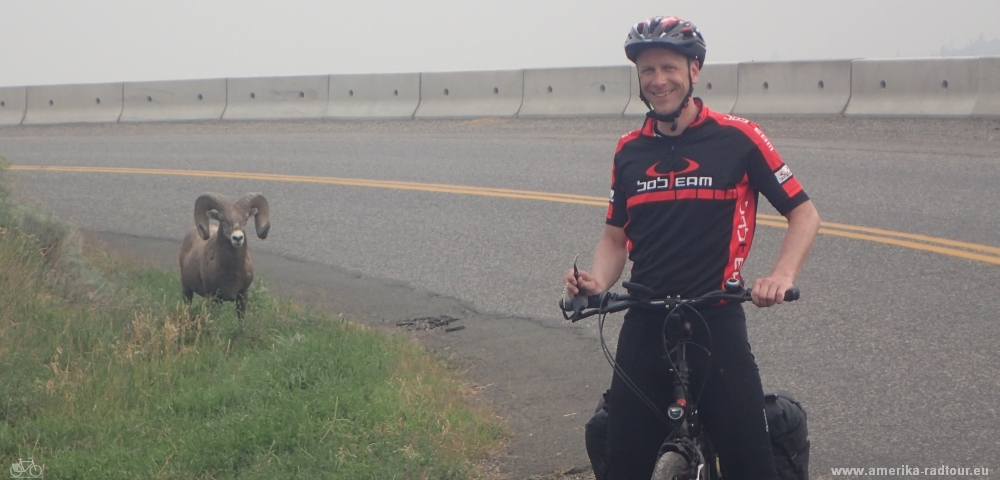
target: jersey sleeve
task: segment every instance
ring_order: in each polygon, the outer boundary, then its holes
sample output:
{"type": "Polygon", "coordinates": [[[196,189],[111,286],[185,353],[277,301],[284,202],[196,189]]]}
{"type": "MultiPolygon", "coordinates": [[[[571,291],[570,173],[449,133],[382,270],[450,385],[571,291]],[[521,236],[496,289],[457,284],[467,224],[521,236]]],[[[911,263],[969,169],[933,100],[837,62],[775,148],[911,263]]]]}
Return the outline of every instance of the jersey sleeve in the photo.
{"type": "Polygon", "coordinates": [[[752,187],[763,194],[771,204],[781,215],[785,215],[798,206],[810,199],[789,168],[782,159],[766,136],[756,124],[750,123],[755,133],[750,135],[754,143],[754,147],[749,150],[747,161],[747,174],[752,187]]]}
{"type": "Polygon", "coordinates": [[[624,227],[628,220],[627,206],[627,202],[625,190],[620,184],[618,180],[619,176],[617,172],[617,158],[612,167],[611,186],[608,209],[606,216],[606,224],[617,227],[624,227]]]}

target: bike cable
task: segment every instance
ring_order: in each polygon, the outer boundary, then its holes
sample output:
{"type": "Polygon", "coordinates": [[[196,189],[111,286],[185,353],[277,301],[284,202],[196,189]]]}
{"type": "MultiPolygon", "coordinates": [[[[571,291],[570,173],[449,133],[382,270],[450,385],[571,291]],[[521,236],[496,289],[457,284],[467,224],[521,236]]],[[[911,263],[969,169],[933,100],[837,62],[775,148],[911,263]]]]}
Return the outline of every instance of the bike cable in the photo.
{"type": "Polygon", "coordinates": [[[711,331],[708,323],[698,310],[688,305],[684,305],[689,309],[695,313],[697,317],[705,327],[708,345],[707,348],[698,344],[694,344],[706,352],[707,358],[705,372],[705,377],[699,390],[698,396],[694,399],[696,405],[698,405],[703,394],[712,365],[712,351],[714,347],[711,331]]]}
{"type": "MultiPolygon", "coordinates": [[[[706,330],[708,342],[708,348],[696,342],[687,340],[676,342],[674,348],[690,345],[698,348],[705,352],[707,357],[705,372],[705,378],[703,378],[697,397],[692,397],[687,383],[682,383],[682,387],[685,398],[692,400],[695,405],[699,404],[702,395],[707,381],[707,377],[711,367],[711,353],[712,345],[711,332],[706,320],[696,309],[686,304],[679,304],[671,308],[668,312],[667,317],[674,314],[678,308],[683,306],[690,310],[697,316],[704,326],[706,330]]],[[[671,353],[674,349],[668,344],[667,322],[664,322],[661,332],[664,352],[666,353],[665,359],[674,372],[678,372],[678,367],[674,362],[671,353]]]]}
{"type": "Polygon", "coordinates": [[[603,334],[606,314],[601,314],[598,319],[599,335],[602,348],[606,358],[609,363],[625,384],[631,390],[651,409],[655,416],[668,427],[673,423],[659,409],[654,402],[645,395],[634,383],[617,363],[614,359],[608,347],[603,334]]]}

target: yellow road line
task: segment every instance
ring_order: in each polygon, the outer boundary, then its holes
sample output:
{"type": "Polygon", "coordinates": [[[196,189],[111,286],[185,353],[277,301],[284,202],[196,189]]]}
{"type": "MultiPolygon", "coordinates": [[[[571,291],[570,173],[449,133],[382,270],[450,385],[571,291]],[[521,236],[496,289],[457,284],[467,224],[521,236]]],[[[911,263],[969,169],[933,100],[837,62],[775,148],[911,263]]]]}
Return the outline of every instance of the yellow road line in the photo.
{"type": "MultiPolygon", "coordinates": [[[[879,235],[903,238],[925,242],[934,243],[1000,255],[1000,248],[977,244],[927,236],[916,234],[911,234],[880,229],[829,222],[823,222],[823,226],[833,228],[844,230],[857,231],[879,235]]],[[[783,217],[768,215],[758,215],[758,218],[764,218],[772,220],[779,220],[784,221],[783,217]]]]}
{"type": "MultiPolygon", "coordinates": [[[[824,222],[818,233],[855,239],[864,240],[933,252],[946,255],[1000,265],[1000,257],[992,256],[929,244],[897,239],[857,233],[830,228],[826,228],[827,224],[824,222]]],[[[764,215],[759,215],[756,224],[782,228],[787,228],[787,222],[777,222],[763,219],[764,215]]],[[[909,234],[898,234],[898,232],[890,232],[899,236],[906,236],[909,234]]],[[[962,242],[955,242],[967,245],[976,245],[962,242]]],[[[766,215],[766,217],[779,218],[774,216],[766,215]]],[[[978,247],[991,248],[985,246],[977,245],[978,247]]],[[[935,239],[942,243],[946,243],[939,241],[945,239],[935,239]]]]}
{"type": "MultiPolygon", "coordinates": [[[[348,178],[238,172],[135,168],[66,166],[33,166],[11,165],[10,170],[31,171],[160,175],[274,181],[383,188],[534,200],[597,206],[607,206],[607,199],[600,197],[571,194],[445,184],[348,178]]],[[[1000,248],[941,238],[823,221],[820,233],[905,247],[1000,265],[1000,248]]],[[[758,224],[787,229],[784,217],[762,214],[758,214],[758,224]]]]}
{"type": "Polygon", "coordinates": [[[606,206],[607,200],[600,197],[546,192],[428,183],[372,180],[351,178],[305,176],[275,174],[264,174],[240,172],[131,168],[101,167],[26,166],[12,165],[10,170],[60,172],[162,175],[253,180],[258,180],[373,187],[446,193],[542,200],[589,205],[606,206]]]}

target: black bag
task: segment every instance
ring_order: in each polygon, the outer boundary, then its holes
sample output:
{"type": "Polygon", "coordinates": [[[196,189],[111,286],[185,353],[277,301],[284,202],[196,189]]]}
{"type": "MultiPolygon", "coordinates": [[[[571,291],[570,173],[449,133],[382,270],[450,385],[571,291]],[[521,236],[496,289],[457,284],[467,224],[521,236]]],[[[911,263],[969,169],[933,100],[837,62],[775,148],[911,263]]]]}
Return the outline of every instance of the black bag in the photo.
{"type": "Polygon", "coordinates": [[[787,392],[783,391],[769,394],[765,394],[765,411],[777,473],[781,480],[808,480],[808,465],[810,442],[807,429],[807,415],[799,402],[787,392]]]}
{"type": "Polygon", "coordinates": [[[610,389],[603,394],[599,402],[594,415],[587,423],[585,429],[585,441],[586,447],[592,466],[596,480],[605,480],[608,471],[607,454],[608,445],[607,442],[607,421],[610,389]]]}
{"type": "MultiPolygon", "coordinates": [[[[773,452],[775,464],[780,480],[808,480],[808,463],[810,443],[808,436],[806,421],[806,413],[799,402],[786,391],[779,392],[765,395],[765,414],[773,452]]],[[[603,480],[607,475],[607,421],[610,390],[605,392],[599,402],[594,415],[586,424],[585,433],[586,448],[597,480],[603,480]]]]}

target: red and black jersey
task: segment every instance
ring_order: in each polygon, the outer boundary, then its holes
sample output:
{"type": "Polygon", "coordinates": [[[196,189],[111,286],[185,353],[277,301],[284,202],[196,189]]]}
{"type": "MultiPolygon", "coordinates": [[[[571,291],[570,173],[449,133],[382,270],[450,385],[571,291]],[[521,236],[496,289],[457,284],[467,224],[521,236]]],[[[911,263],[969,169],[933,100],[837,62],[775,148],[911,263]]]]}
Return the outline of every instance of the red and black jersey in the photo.
{"type": "Polygon", "coordinates": [[[628,239],[629,258],[633,261],[631,281],[650,287],[661,295],[697,296],[721,288],[727,278],[740,278],[740,270],[750,250],[754,232],[758,197],[761,192],[783,216],[809,198],[768,139],[756,124],[742,118],[710,111],[699,99],[694,99],[701,110],[695,121],[678,136],[659,135],[655,129],[656,121],[648,118],[642,128],[624,135],[619,142],[614,159],[611,196],[606,224],[623,228],[628,239]]]}

